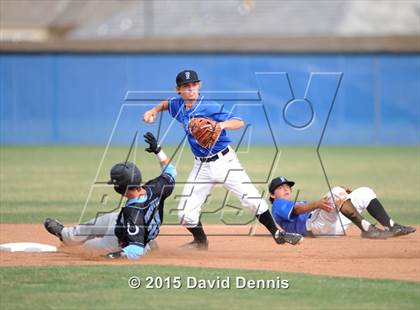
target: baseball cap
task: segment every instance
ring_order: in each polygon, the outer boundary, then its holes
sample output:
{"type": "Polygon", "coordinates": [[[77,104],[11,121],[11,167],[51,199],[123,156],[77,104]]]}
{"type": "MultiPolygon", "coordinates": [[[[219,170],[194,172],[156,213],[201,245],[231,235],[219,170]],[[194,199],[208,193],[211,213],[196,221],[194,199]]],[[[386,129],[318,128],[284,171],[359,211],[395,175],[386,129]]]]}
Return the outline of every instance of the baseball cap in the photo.
{"type": "Polygon", "coordinates": [[[281,176],[274,178],[271,182],[269,186],[269,192],[272,194],[274,194],[275,189],[281,185],[286,184],[287,184],[291,187],[293,187],[295,183],[295,182],[287,180],[285,177],[281,176]]]}
{"type": "Polygon", "coordinates": [[[121,162],[116,164],[111,168],[110,173],[110,180],[106,183],[114,185],[115,189],[119,188],[119,191],[124,192],[128,186],[140,186],[142,179],[141,173],[138,167],[134,163],[130,162],[121,162]]]}
{"type": "Polygon", "coordinates": [[[192,70],[185,70],[181,72],[176,76],[176,82],[177,86],[180,86],[188,83],[195,82],[200,82],[200,81],[196,72],[192,70]]]}

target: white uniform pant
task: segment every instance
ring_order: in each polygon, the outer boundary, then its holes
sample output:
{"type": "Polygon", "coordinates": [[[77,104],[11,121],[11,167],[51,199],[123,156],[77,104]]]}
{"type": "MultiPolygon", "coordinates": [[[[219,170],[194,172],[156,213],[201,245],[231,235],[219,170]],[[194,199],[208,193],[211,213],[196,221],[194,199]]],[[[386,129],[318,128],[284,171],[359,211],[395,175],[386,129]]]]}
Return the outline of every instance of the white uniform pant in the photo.
{"type": "Polygon", "coordinates": [[[90,252],[94,252],[100,255],[116,252],[121,250],[118,240],[114,233],[118,212],[108,213],[91,220],[84,224],[70,227],[65,227],[62,231],[62,240],[64,244],[69,245],[83,244],[84,249],[90,252]]]}
{"type": "Polygon", "coordinates": [[[254,214],[258,215],[263,213],[268,210],[268,205],[262,197],[257,189],[251,182],[249,177],[241,165],[234,150],[229,147],[229,152],[224,156],[220,156],[217,160],[210,162],[202,162],[196,159],[192,170],[183,189],[182,197],[178,205],[178,217],[181,224],[187,227],[196,227],[200,218],[201,208],[210,192],[216,183],[221,183],[227,189],[234,193],[240,201],[242,206],[250,209],[254,214]]]}
{"type": "MultiPolygon", "coordinates": [[[[337,211],[327,212],[321,209],[317,209],[311,212],[311,218],[307,220],[306,225],[307,230],[312,232],[313,235],[343,235],[345,230],[349,228],[352,223],[350,220],[341,213],[337,214],[337,211]]],[[[344,189],[340,187],[335,187],[330,190],[337,197],[349,196],[346,198],[349,199],[359,213],[366,209],[371,201],[377,197],[373,190],[367,187],[361,187],[354,190],[349,194],[347,195],[344,189]]],[[[331,194],[329,191],[325,196],[331,200],[331,194]]],[[[331,207],[335,209],[333,204],[331,202],[331,207]]]]}

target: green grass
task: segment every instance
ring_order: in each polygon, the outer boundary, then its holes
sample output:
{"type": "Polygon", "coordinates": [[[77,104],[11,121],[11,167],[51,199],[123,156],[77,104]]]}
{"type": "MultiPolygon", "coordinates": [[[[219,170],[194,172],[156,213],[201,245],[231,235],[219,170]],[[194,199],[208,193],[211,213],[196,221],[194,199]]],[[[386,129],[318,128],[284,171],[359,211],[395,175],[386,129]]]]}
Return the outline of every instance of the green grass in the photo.
{"type": "MultiPolygon", "coordinates": [[[[420,282],[413,282],[318,276],[300,274],[253,271],[208,269],[162,266],[132,265],[120,266],[0,267],[0,309],[160,309],[329,309],[418,309],[420,302],[420,282]],[[137,290],[129,289],[126,282],[132,274],[144,279],[147,275],[165,277],[181,276],[185,282],[187,276],[209,279],[240,276],[250,279],[274,279],[278,275],[289,281],[289,289],[233,289],[227,290],[153,289],[147,290],[143,287],[137,290]]],[[[56,217],[65,222],[78,222],[99,166],[98,182],[106,180],[112,164],[125,158],[127,147],[114,147],[106,154],[103,165],[99,167],[104,150],[104,146],[0,146],[0,223],[39,223],[47,216],[56,217]]],[[[419,195],[419,153],[417,147],[322,147],[321,153],[330,183],[355,187],[366,185],[372,187],[394,219],[403,223],[420,224],[419,195]]],[[[297,182],[295,188],[300,190],[299,197],[311,200],[320,198],[328,189],[314,147],[289,146],[281,148],[280,158],[272,175],[284,175],[297,182]]],[[[242,164],[252,179],[262,191],[266,188],[267,174],[275,157],[274,149],[266,147],[253,147],[250,152],[238,154],[242,164]]],[[[246,211],[238,215],[230,209],[213,213],[220,205],[226,192],[220,187],[216,187],[204,208],[203,223],[219,223],[222,213],[224,220],[238,223],[252,220],[252,216],[246,211]]],[[[100,186],[93,189],[82,219],[87,219],[99,211],[107,211],[118,205],[118,197],[111,188],[100,186]],[[100,202],[104,194],[108,195],[107,203],[100,202]]],[[[140,147],[136,158],[146,180],[159,173],[159,167],[154,156],[144,153],[140,147]]],[[[192,165],[192,156],[187,148],[178,160],[178,180],[185,180],[192,165]]],[[[176,196],[182,189],[181,183],[166,204],[166,223],[177,223],[176,215],[168,213],[178,205],[176,196]]],[[[238,199],[229,196],[228,203],[239,207],[238,199]]],[[[174,148],[166,148],[169,155],[174,148]]]]}
{"type": "MultiPolygon", "coordinates": [[[[91,198],[86,200],[94,181],[103,181],[108,179],[108,171],[112,164],[125,158],[128,148],[124,146],[110,148],[106,154],[103,164],[99,167],[105,147],[101,146],[0,146],[0,223],[39,223],[47,216],[56,217],[65,222],[78,222],[80,218],[85,221],[100,211],[104,212],[114,209],[118,204],[118,197],[110,187],[98,186],[93,188],[91,198]],[[100,203],[104,193],[109,196],[106,204],[100,203]],[[88,201],[86,211],[82,213],[85,201],[88,201]],[[99,177],[94,178],[99,168],[99,177]]],[[[330,184],[347,185],[353,188],[366,185],[374,189],[385,206],[395,220],[407,223],[420,224],[419,191],[419,147],[380,147],[330,146],[321,148],[321,154],[330,184]]],[[[284,175],[297,182],[295,190],[300,189],[299,198],[310,200],[319,199],[328,189],[315,148],[307,146],[289,146],[280,148],[278,164],[271,175],[284,175]]],[[[253,147],[248,151],[239,150],[238,155],[242,164],[259,189],[265,192],[270,169],[275,158],[275,149],[268,147],[253,147]]],[[[225,190],[220,186],[216,186],[209,200],[203,207],[203,223],[221,223],[221,219],[233,223],[245,223],[253,219],[252,215],[245,211],[238,215],[233,208],[225,208],[217,212],[226,194],[225,190]]],[[[152,178],[160,172],[156,159],[140,147],[134,154],[146,180],[152,178]]],[[[182,154],[177,154],[174,159],[178,162],[178,181],[185,181],[192,166],[193,159],[190,151],[187,147],[182,154]]],[[[165,223],[177,223],[176,212],[169,212],[176,209],[178,200],[177,195],[182,191],[182,184],[178,184],[174,194],[167,201],[165,223]]],[[[228,195],[227,204],[240,207],[239,201],[232,195],[228,195]]],[[[166,153],[171,154],[174,148],[166,147],[166,153]]]]}
{"type": "Polygon", "coordinates": [[[131,265],[129,266],[85,266],[0,268],[1,272],[1,309],[157,309],[280,309],[418,309],[419,304],[420,282],[412,282],[304,275],[300,274],[253,271],[154,266],[131,265]],[[186,289],[187,275],[199,279],[223,279],[229,276],[232,280],[239,276],[255,280],[274,279],[278,276],[283,280],[288,280],[289,289],[237,289],[233,280],[230,289],[186,289]],[[129,276],[137,276],[144,280],[149,276],[162,278],[180,276],[184,286],[180,289],[146,289],[144,281],[140,289],[130,289],[127,284],[129,276]]]}

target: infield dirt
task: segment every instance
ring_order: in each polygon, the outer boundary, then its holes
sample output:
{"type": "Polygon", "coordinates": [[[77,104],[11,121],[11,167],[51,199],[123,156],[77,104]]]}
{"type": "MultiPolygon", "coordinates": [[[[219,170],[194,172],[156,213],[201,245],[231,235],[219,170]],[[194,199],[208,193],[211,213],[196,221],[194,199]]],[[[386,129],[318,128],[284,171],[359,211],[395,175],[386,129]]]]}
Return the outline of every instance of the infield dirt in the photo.
{"type": "Polygon", "coordinates": [[[162,226],[161,234],[158,238],[159,250],[150,253],[137,262],[132,262],[125,260],[115,260],[111,261],[96,257],[87,257],[82,253],[80,247],[64,247],[59,240],[46,232],[43,226],[39,224],[0,224],[0,243],[17,242],[37,242],[60,246],[57,253],[16,253],[0,252],[0,266],[80,265],[133,264],[172,265],[203,267],[264,270],[284,272],[295,272],[325,275],[344,276],[368,278],[377,278],[420,281],[420,239],[419,226],[414,234],[385,240],[374,240],[362,239],[357,228],[352,227],[346,236],[338,237],[328,237],[306,238],[302,244],[296,246],[275,244],[271,237],[267,235],[262,227],[258,227],[256,236],[248,236],[250,226],[233,226],[211,225],[204,226],[209,236],[210,247],[208,252],[188,251],[180,249],[181,245],[191,240],[184,228],[177,226],[162,226]]]}

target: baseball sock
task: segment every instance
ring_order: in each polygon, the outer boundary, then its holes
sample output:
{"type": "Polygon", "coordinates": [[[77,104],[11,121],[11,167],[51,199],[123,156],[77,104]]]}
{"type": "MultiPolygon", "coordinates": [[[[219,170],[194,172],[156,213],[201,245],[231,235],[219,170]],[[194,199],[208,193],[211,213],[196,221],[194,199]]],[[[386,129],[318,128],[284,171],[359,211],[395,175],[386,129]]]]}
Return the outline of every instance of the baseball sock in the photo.
{"type": "Polygon", "coordinates": [[[348,200],[343,203],[343,204],[340,210],[341,213],[349,219],[357,226],[358,226],[360,230],[365,231],[369,230],[370,223],[363,218],[351,202],[352,201],[348,200]]]}
{"type": "Polygon", "coordinates": [[[202,227],[201,221],[199,221],[198,225],[194,227],[187,227],[188,231],[190,231],[194,238],[194,241],[200,242],[204,242],[207,241],[207,237],[202,227]]]}
{"type": "Polygon", "coordinates": [[[256,216],[260,223],[264,225],[272,235],[274,237],[278,229],[269,211],[268,210],[263,213],[259,215],[256,215],[256,216]]]}
{"type": "Polygon", "coordinates": [[[382,226],[391,228],[393,226],[394,222],[390,218],[386,211],[378,199],[374,198],[376,199],[372,199],[367,208],[368,213],[378,221],[382,226]]]}

